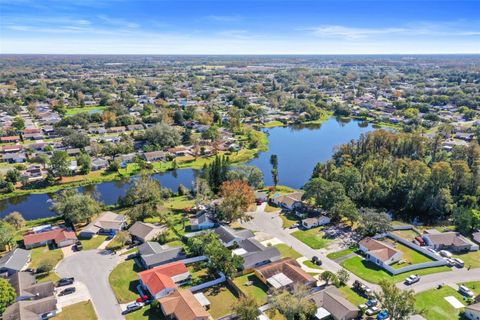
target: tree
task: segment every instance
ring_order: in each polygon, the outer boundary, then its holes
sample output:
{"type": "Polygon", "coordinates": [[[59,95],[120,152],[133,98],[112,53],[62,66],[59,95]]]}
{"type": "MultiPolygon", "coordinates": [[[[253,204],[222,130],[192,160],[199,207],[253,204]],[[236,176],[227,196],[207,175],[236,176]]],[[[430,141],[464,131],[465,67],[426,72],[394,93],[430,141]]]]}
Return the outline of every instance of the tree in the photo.
{"type": "Polygon", "coordinates": [[[361,216],[360,222],[359,231],[363,236],[371,236],[388,232],[388,231],[392,230],[391,222],[391,218],[386,213],[382,212],[378,212],[373,209],[365,209],[361,216]]]}
{"type": "Polygon", "coordinates": [[[11,225],[17,229],[17,230],[23,228],[25,225],[25,220],[21,214],[21,213],[17,211],[12,211],[14,212],[9,213],[3,220],[11,225]]]}
{"type": "Polygon", "coordinates": [[[246,182],[238,180],[232,181],[227,181],[223,183],[221,187],[220,194],[223,198],[220,208],[221,217],[225,220],[229,222],[235,221],[239,219],[244,220],[248,219],[248,216],[244,213],[249,209],[250,205],[254,203],[255,199],[254,193],[252,189],[246,182]]]}
{"type": "Polygon", "coordinates": [[[309,181],[304,187],[305,192],[303,198],[307,200],[309,199],[313,199],[316,205],[325,210],[329,210],[340,203],[345,201],[346,197],[345,190],[341,183],[335,181],[331,182],[322,178],[314,178],[309,181]]]}
{"type": "Polygon", "coordinates": [[[272,154],[270,158],[270,163],[272,166],[272,171],[271,169],[273,183],[275,188],[277,186],[279,181],[278,176],[278,157],[276,154],[272,154]]]}
{"type": "Polygon", "coordinates": [[[334,283],[337,282],[337,277],[333,272],[329,271],[325,271],[321,273],[320,278],[327,283],[325,284],[327,285],[332,282],[334,283]]]}
{"type": "Polygon", "coordinates": [[[16,169],[10,169],[12,170],[8,170],[5,177],[5,181],[10,182],[13,184],[15,184],[19,181],[20,177],[20,172],[16,169]]]}
{"type": "Polygon", "coordinates": [[[159,123],[152,127],[147,129],[144,134],[144,137],[147,143],[148,144],[162,148],[169,147],[173,147],[179,145],[181,141],[181,137],[179,133],[175,128],[168,125],[164,123],[159,123]]]}
{"type": "Polygon", "coordinates": [[[80,173],[83,174],[88,174],[91,170],[91,158],[87,153],[83,153],[83,151],[77,158],[77,164],[80,168],[80,173]]]}
{"type": "Polygon", "coordinates": [[[63,138],[63,143],[65,146],[69,146],[73,148],[83,148],[90,145],[90,138],[85,134],[78,132],[73,132],[63,138]]]}
{"type": "Polygon", "coordinates": [[[160,183],[156,180],[146,175],[143,175],[136,179],[127,191],[125,197],[120,200],[121,205],[132,207],[128,212],[128,214],[133,221],[143,220],[147,217],[153,216],[157,211],[157,206],[162,203],[162,193],[160,183]]]}
{"type": "Polygon", "coordinates": [[[101,204],[94,199],[90,194],[81,193],[73,189],[68,189],[59,193],[54,196],[52,210],[58,214],[63,215],[65,220],[72,224],[88,221],[101,210],[101,204]]]}
{"type": "Polygon", "coordinates": [[[9,246],[13,245],[14,241],[15,233],[15,228],[7,222],[0,220],[0,249],[8,248],[9,246]]]}
{"type": "Polygon", "coordinates": [[[227,181],[227,173],[230,168],[230,164],[228,158],[224,156],[222,157],[217,155],[213,161],[209,164],[204,166],[202,173],[202,178],[206,179],[211,189],[214,193],[218,193],[223,182],[227,181]]]}
{"type": "Polygon", "coordinates": [[[287,290],[275,291],[269,299],[269,304],[274,308],[280,312],[287,320],[306,320],[311,318],[316,312],[317,308],[314,302],[309,299],[309,290],[303,286],[299,285],[294,288],[291,293],[287,290]]]}
{"type": "Polygon", "coordinates": [[[262,171],[258,167],[254,166],[250,166],[240,165],[241,166],[236,166],[231,169],[227,172],[227,180],[241,180],[246,182],[253,188],[258,189],[264,187],[264,177],[262,171]]]}
{"type": "Polygon", "coordinates": [[[16,292],[15,290],[9,282],[5,279],[0,277],[0,314],[2,314],[8,306],[14,303],[16,299],[16,292]]]}
{"type": "Polygon", "coordinates": [[[68,161],[67,163],[68,156],[67,152],[63,151],[54,151],[54,152],[50,160],[51,165],[50,167],[50,171],[54,177],[61,177],[70,174],[70,171],[68,167],[68,161]]]}
{"type": "Polygon", "coordinates": [[[26,129],[25,128],[25,122],[23,118],[19,116],[18,116],[16,117],[15,117],[13,122],[12,125],[15,129],[20,130],[26,129]]]}
{"type": "Polygon", "coordinates": [[[338,284],[339,286],[343,286],[346,285],[350,278],[350,274],[346,270],[342,268],[337,272],[336,276],[338,280],[338,284]]]}
{"type": "Polygon", "coordinates": [[[388,310],[391,319],[399,320],[403,320],[410,319],[410,316],[415,313],[415,296],[413,290],[402,290],[396,287],[394,283],[387,280],[382,280],[379,284],[381,288],[381,293],[374,293],[381,306],[387,310],[388,310]]]}
{"type": "Polygon", "coordinates": [[[236,315],[238,320],[248,320],[257,319],[257,316],[260,314],[257,303],[256,303],[255,299],[249,296],[247,296],[240,298],[240,299],[237,304],[236,303],[233,307],[233,311],[236,315]]]}

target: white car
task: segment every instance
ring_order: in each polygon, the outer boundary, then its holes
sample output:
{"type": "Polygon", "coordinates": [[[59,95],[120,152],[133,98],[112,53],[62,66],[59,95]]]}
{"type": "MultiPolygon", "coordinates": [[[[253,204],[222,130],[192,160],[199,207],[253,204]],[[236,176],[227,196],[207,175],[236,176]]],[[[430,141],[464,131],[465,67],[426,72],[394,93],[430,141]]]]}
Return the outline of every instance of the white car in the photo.
{"type": "Polygon", "coordinates": [[[443,250],[439,251],[439,252],[441,256],[446,258],[450,258],[452,257],[452,253],[446,250],[443,250]]]}
{"type": "Polygon", "coordinates": [[[366,311],[366,315],[371,316],[376,314],[380,312],[380,308],[376,307],[378,306],[374,306],[370,308],[366,311]]]}
{"type": "Polygon", "coordinates": [[[460,268],[463,268],[464,266],[464,261],[458,258],[454,258],[451,260],[455,261],[455,265],[460,268]]]}
{"type": "Polygon", "coordinates": [[[431,248],[427,248],[427,250],[438,256],[439,256],[439,254],[435,249],[431,248]]]}
{"type": "Polygon", "coordinates": [[[410,285],[415,283],[419,281],[420,281],[420,277],[417,275],[411,275],[405,279],[405,283],[406,285],[410,285]]]}
{"type": "Polygon", "coordinates": [[[447,265],[451,267],[456,265],[456,261],[454,259],[450,258],[446,258],[447,265]]]}
{"type": "Polygon", "coordinates": [[[472,298],[474,297],[474,294],[470,289],[463,285],[460,285],[458,291],[463,295],[467,297],[472,298]]]}

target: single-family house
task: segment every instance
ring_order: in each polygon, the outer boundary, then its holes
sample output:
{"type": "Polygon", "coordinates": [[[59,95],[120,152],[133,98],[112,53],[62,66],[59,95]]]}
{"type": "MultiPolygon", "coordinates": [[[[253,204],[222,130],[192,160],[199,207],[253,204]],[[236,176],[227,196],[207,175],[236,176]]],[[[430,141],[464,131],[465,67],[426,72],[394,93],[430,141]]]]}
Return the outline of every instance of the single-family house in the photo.
{"type": "Polygon", "coordinates": [[[480,302],[465,307],[464,314],[465,317],[470,320],[480,320],[480,302]]]}
{"type": "Polygon", "coordinates": [[[108,167],[109,164],[107,160],[100,158],[96,158],[91,161],[91,167],[93,171],[97,171],[108,167]]]}
{"type": "Polygon", "coordinates": [[[360,311],[357,307],[347,300],[343,295],[341,291],[334,286],[328,286],[321,290],[316,292],[309,296],[310,300],[314,302],[317,308],[314,318],[320,320],[325,319],[344,320],[348,320],[357,319],[360,311]]]}
{"type": "Polygon", "coordinates": [[[382,242],[369,237],[366,237],[359,242],[359,249],[366,255],[366,259],[382,267],[386,265],[390,265],[401,260],[403,256],[403,253],[388,245],[382,242]]]}
{"type": "Polygon", "coordinates": [[[452,231],[448,232],[440,232],[435,229],[430,229],[425,231],[425,232],[422,236],[427,246],[432,248],[436,250],[449,250],[455,252],[471,251],[475,251],[479,250],[479,245],[474,243],[470,240],[457,232],[452,231]]]}
{"type": "Polygon", "coordinates": [[[7,307],[4,312],[2,318],[4,320],[27,320],[48,319],[45,317],[53,317],[60,312],[57,308],[57,301],[54,296],[50,296],[45,298],[36,300],[31,300],[19,301],[7,307]]]}
{"type": "Polygon", "coordinates": [[[5,275],[9,276],[20,271],[24,270],[27,266],[31,259],[31,254],[29,250],[25,250],[20,248],[17,248],[10,252],[9,252],[0,258],[0,275],[5,275]]]}
{"type": "Polygon", "coordinates": [[[27,157],[26,153],[22,152],[17,152],[19,153],[7,153],[2,155],[2,161],[5,162],[14,164],[15,163],[23,163],[27,161],[27,157]]]}
{"type": "Polygon", "coordinates": [[[303,270],[298,262],[292,258],[285,258],[254,269],[255,275],[265,284],[277,289],[286,288],[291,289],[298,285],[303,285],[307,287],[315,287],[317,280],[312,276],[303,270]]]}
{"type": "Polygon", "coordinates": [[[54,295],[54,284],[50,281],[40,283],[36,283],[36,279],[34,274],[30,272],[25,272],[21,271],[23,272],[18,272],[8,277],[8,281],[15,290],[17,296],[16,301],[41,299],[50,296],[54,295]]]}
{"type": "Polygon", "coordinates": [[[300,208],[303,206],[302,197],[304,193],[303,191],[298,191],[300,192],[295,192],[287,194],[277,194],[272,197],[271,201],[278,206],[288,210],[292,210],[300,208]]]}
{"type": "Polygon", "coordinates": [[[480,231],[476,231],[478,232],[474,232],[472,235],[472,237],[473,241],[477,243],[478,244],[480,244],[480,231]]]}
{"type": "Polygon", "coordinates": [[[254,236],[253,232],[247,229],[235,230],[227,226],[221,226],[214,229],[214,232],[218,235],[220,240],[225,247],[230,247],[236,244],[238,244],[242,241],[246,239],[251,238],[254,236]]]}
{"type": "Polygon", "coordinates": [[[238,248],[233,250],[232,253],[243,258],[242,270],[250,270],[269,263],[277,261],[281,259],[281,255],[278,249],[272,246],[268,247],[265,246],[255,239],[254,238],[250,238],[242,241],[238,244],[238,248]]]}
{"type": "Polygon", "coordinates": [[[137,240],[143,242],[149,241],[157,237],[158,235],[166,230],[165,226],[161,225],[156,225],[139,221],[136,221],[128,230],[133,240],[137,240]]]}
{"type": "Polygon", "coordinates": [[[183,259],[187,257],[182,247],[180,246],[176,246],[162,245],[157,242],[146,242],[141,245],[138,248],[140,259],[139,259],[146,269],[150,269],[158,266],[164,264],[172,262],[183,259]]]}
{"type": "Polygon", "coordinates": [[[190,219],[190,227],[193,231],[209,229],[214,227],[215,226],[215,222],[211,219],[210,218],[207,212],[202,212],[198,217],[190,219]]]}
{"type": "Polygon", "coordinates": [[[211,319],[210,314],[206,311],[202,305],[191,291],[187,289],[178,289],[169,295],[161,298],[158,301],[160,305],[162,312],[167,319],[188,320],[206,320],[211,319]]]}
{"type": "Polygon", "coordinates": [[[190,280],[191,276],[188,270],[183,262],[173,262],[171,263],[160,266],[138,273],[142,287],[149,292],[154,299],[158,299],[167,296],[175,291],[178,285],[190,280]]]}
{"type": "Polygon", "coordinates": [[[308,218],[302,220],[301,223],[304,228],[309,229],[316,227],[325,225],[331,222],[331,220],[329,217],[322,215],[321,216],[308,218]]]}
{"type": "Polygon", "coordinates": [[[3,136],[5,137],[0,137],[0,142],[3,143],[16,143],[20,141],[20,136],[3,136]]]}
{"type": "Polygon", "coordinates": [[[143,154],[143,158],[147,161],[153,162],[160,161],[165,161],[166,159],[166,154],[162,151],[152,151],[150,152],[144,152],[143,154]]]}
{"type": "Polygon", "coordinates": [[[100,214],[100,216],[80,231],[80,236],[83,238],[90,238],[98,234],[115,234],[119,231],[124,229],[126,224],[126,218],[124,215],[120,215],[113,212],[108,211],[100,214]]]}
{"type": "Polygon", "coordinates": [[[71,245],[77,241],[77,237],[74,231],[72,231],[66,228],[61,227],[57,228],[42,230],[38,232],[35,232],[24,235],[23,240],[25,248],[29,249],[46,245],[54,245],[59,248],[71,245]]]}
{"type": "Polygon", "coordinates": [[[257,190],[254,194],[255,196],[256,201],[266,202],[268,200],[268,196],[267,192],[257,190]]]}

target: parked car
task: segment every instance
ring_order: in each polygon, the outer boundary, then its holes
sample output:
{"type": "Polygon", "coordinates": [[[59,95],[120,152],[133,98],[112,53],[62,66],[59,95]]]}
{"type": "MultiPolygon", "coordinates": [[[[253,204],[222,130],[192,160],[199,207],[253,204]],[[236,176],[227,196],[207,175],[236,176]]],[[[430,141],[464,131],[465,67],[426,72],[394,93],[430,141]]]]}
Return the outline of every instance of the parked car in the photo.
{"type": "Polygon", "coordinates": [[[127,314],[128,313],[133,312],[142,308],[143,308],[144,304],[145,303],[139,302],[135,302],[128,305],[123,313],[123,314],[127,314]]]}
{"type": "Polygon", "coordinates": [[[67,288],[61,291],[58,295],[59,296],[63,296],[74,293],[76,290],[76,288],[74,287],[71,287],[67,288]]]}
{"type": "Polygon", "coordinates": [[[289,228],[289,229],[293,229],[299,227],[299,223],[294,223],[296,224],[292,224],[289,228]]]}
{"type": "Polygon", "coordinates": [[[263,203],[263,201],[261,200],[256,200],[256,204],[258,205],[262,205],[263,203]]]}
{"type": "Polygon", "coordinates": [[[52,311],[52,312],[43,313],[40,317],[41,320],[46,320],[51,318],[55,316],[55,312],[52,311]]]}
{"type": "Polygon", "coordinates": [[[370,308],[371,307],[373,307],[377,305],[378,303],[379,302],[375,299],[370,299],[366,302],[366,306],[370,308]]]}
{"type": "Polygon", "coordinates": [[[387,310],[382,310],[377,316],[377,320],[388,320],[390,318],[389,313],[387,310]]]}
{"type": "Polygon", "coordinates": [[[311,262],[318,266],[321,266],[322,265],[322,261],[316,256],[313,256],[311,260],[311,262]]]}
{"type": "Polygon", "coordinates": [[[416,241],[418,242],[420,246],[425,246],[425,242],[421,236],[417,236],[416,238],[415,236],[415,241],[416,241]]]}
{"type": "Polygon", "coordinates": [[[373,315],[374,315],[380,312],[380,308],[379,308],[375,306],[372,307],[368,309],[367,308],[366,315],[370,316],[373,315]]]}
{"type": "Polygon", "coordinates": [[[371,297],[373,292],[372,291],[371,289],[359,281],[357,280],[355,280],[352,288],[360,294],[366,297],[371,297]]]}
{"type": "Polygon", "coordinates": [[[419,281],[420,281],[420,277],[417,275],[410,275],[410,276],[406,278],[404,283],[407,285],[410,285],[415,283],[419,281]]]}
{"type": "Polygon", "coordinates": [[[63,278],[58,281],[56,285],[58,287],[70,285],[74,283],[74,277],[69,277],[71,278],[63,278]]]}
{"type": "Polygon", "coordinates": [[[135,258],[139,256],[139,255],[138,251],[137,253],[133,253],[128,255],[126,259],[127,260],[135,259],[135,258]]]}
{"type": "Polygon", "coordinates": [[[141,302],[143,303],[147,301],[148,300],[148,296],[146,295],[143,296],[136,299],[136,302],[141,302]]]}
{"type": "Polygon", "coordinates": [[[452,257],[452,253],[446,250],[442,250],[438,252],[440,253],[439,254],[443,257],[447,258],[451,258],[452,257]]]}
{"type": "Polygon", "coordinates": [[[456,261],[454,259],[450,258],[449,258],[444,259],[446,260],[448,266],[451,267],[455,265],[456,265],[456,261]]]}
{"type": "Polygon", "coordinates": [[[439,256],[439,254],[435,249],[431,248],[427,248],[427,250],[438,256],[439,256]]]}
{"type": "Polygon", "coordinates": [[[474,293],[467,287],[463,285],[460,285],[458,291],[463,295],[467,297],[472,298],[474,297],[474,293]]]}
{"type": "Polygon", "coordinates": [[[83,246],[81,242],[82,241],[77,241],[75,244],[75,248],[78,252],[79,251],[83,250],[83,246]]]}
{"type": "Polygon", "coordinates": [[[458,258],[454,258],[451,260],[455,261],[455,266],[461,268],[463,268],[465,264],[464,261],[458,258]]]}

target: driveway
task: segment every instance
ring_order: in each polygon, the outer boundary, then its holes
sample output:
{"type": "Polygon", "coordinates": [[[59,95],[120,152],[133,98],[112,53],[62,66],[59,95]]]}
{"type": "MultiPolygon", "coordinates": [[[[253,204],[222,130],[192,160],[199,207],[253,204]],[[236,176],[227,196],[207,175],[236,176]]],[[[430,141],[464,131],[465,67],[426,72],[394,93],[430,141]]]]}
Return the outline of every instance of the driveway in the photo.
{"type": "Polygon", "coordinates": [[[75,293],[63,296],[57,296],[57,302],[59,307],[63,308],[70,305],[84,301],[92,300],[88,289],[85,284],[80,281],[75,281],[73,285],[56,288],[56,292],[59,293],[63,290],[70,287],[75,287],[76,289],[75,293]]]}
{"type": "Polygon", "coordinates": [[[123,260],[120,257],[101,250],[89,250],[87,251],[81,251],[67,257],[57,266],[56,271],[61,277],[75,277],[76,281],[79,281],[84,284],[90,293],[92,302],[97,313],[99,319],[115,320],[124,318],[121,314],[121,309],[111,288],[108,279],[109,275],[115,266],[123,260]]]}

